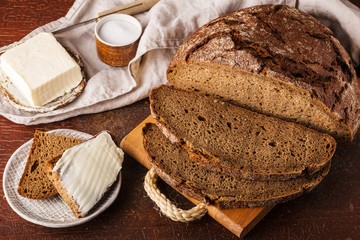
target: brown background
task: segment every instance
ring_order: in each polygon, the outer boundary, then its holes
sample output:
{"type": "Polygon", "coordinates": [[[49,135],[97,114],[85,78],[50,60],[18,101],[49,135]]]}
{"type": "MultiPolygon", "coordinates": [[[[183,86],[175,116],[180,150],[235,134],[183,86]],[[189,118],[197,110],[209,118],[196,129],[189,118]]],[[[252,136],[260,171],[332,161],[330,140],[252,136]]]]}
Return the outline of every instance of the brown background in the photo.
{"type": "MultiPolygon", "coordinates": [[[[0,239],[51,239],[55,238],[78,239],[97,239],[101,238],[126,239],[236,239],[235,236],[208,216],[198,221],[190,223],[180,223],[174,222],[160,214],[151,200],[147,197],[142,185],[146,170],[134,160],[126,156],[123,168],[123,183],[119,197],[112,206],[99,216],[91,221],[79,226],[62,229],[53,229],[35,225],[24,220],[12,210],[5,199],[2,187],[0,189],[0,239]]],[[[360,137],[353,143],[339,146],[329,175],[322,184],[309,194],[287,203],[278,205],[247,235],[247,239],[360,239],[360,137]]],[[[119,109],[98,114],[86,115],[55,123],[35,126],[25,126],[15,124],[0,116],[0,182],[2,186],[3,172],[7,162],[13,152],[26,141],[31,139],[35,128],[43,130],[49,130],[61,128],[69,128],[93,134],[105,129],[111,131],[118,142],[138,124],[149,115],[148,103],[146,99],[133,105],[119,109]]],[[[74,0],[44,0],[38,1],[0,0],[0,46],[6,45],[18,40],[39,26],[65,15],[74,0]]],[[[170,198],[176,201],[180,207],[192,207],[189,202],[164,184],[159,185],[170,198]]],[[[351,0],[360,7],[360,1],[351,0]]]]}

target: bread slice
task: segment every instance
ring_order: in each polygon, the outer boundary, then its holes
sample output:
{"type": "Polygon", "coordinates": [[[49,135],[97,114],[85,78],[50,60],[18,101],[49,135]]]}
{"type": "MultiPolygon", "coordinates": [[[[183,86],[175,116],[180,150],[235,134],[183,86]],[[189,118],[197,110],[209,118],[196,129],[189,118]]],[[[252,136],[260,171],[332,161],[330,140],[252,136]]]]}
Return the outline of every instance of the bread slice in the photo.
{"type": "Polygon", "coordinates": [[[184,89],[198,90],[219,95],[240,105],[258,112],[296,122],[323,132],[327,132],[337,138],[351,140],[356,133],[360,123],[360,89],[357,77],[349,55],[330,30],[313,17],[298,10],[284,5],[261,5],[242,9],[216,19],[203,26],[195,32],[179,47],[168,68],[167,77],[170,83],[184,89]]]}
{"type": "Polygon", "coordinates": [[[62,156],[63,155],[59,155],[47,162],[46,166],[46,170],[47,178],[54,184],[55,188],[63,200],[68,206],[74,215],[75,217],[80,218],[84,216],[85,214],[80,210],[79,206],[73,198],[67,191],[63,185],[61,184],[61,180],[60,175],[52,172],[53,169],[56,164],[62,156]]]}
{"type": "Polygon", "coordinates": [[[165,134],[174,142],[184,142],[192,157],[196,156],[203,166],[223,172],[239,175],[243,178],[252,179],[283,180],[306,174],[310,175],[320,170],[329,163],[336,149],[336,142],[330,135],[321,133],[294,123],[256,113],[223,101],[215,96],[207,95],[197,92],[178,89],[172,86],[164,85],[150,91],[150,105],[152,114],[159,124],[165,134]]]}
{"type": "Polygon", "coordinates": [[[256,207],[275,204],[295,198],[312,189],[319,184],[328,173],[330,167],[329,163],[317,173],[311,176],[303,176],[283,181],[258,181],[242,179],[235,175],[230,175],[226,173],[220,173],[207,168],[202,167],[189,158],[188,152],[178,143],[171,143],[154,124],[148,124],[143,128],[144,146],[150,161],[159,176],[166,182],[180,192],[188,196],[210,204],[213,204],[221,208],[244,207],[256,207]]]}
{"type": "Polygon", "coordinates": [[[67,149],[82,142],[83,140],[68,136],[57,135],[36,130],[34,135],[32,144],[23,173],[20,179],[18,187],[18,192],[21,196],[32,199],[40,199],[52,197],[57,194],[57,191],[53,185],[48,179],[45,172],[45,163],[49,160],[58,155],[63,153],[67,149]]]}
{"type": "Polygon", "coordinates": [[[57,190],[64,201],[69,206],[75,217],[80,218],[88,214],[97,203],[116,180],[121,169],[124,156],[123,151],[115,145],[110,134],[104,130],[92,138],[78,145],[68,149],[61,155],[54,158],[46,163],[46,174],[57,190]]]}

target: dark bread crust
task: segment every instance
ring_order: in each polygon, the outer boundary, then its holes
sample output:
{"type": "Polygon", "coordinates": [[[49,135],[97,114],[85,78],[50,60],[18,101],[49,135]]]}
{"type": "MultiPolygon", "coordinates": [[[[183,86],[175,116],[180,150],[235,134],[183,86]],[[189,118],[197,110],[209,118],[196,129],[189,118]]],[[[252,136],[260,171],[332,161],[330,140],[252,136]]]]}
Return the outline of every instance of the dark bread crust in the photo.
{"type": "Polygon", "coordinates": [[[163,85],[152,90],[150,94],[150,104],[151,112],[163,134],[173,143],[181,143],[188,153],[190,158],[205,168],[224,173],[238,176],[251,180],[284,180],[304,175],[311,175],[319,171],[329,164],[336,149],[336,142],[330,135],[324,134],[291,122],[285,121],[253,112],[226,102],[222,102],[218,97],[197,92],[178,89],[172,86],[163,85]]]}
{"type": "Polygon", "coordinates": [[[195,163],[188,157],[188,153],[181,147],[179,143],[171,143],[154,124],[148,124],[143,128],[144,142],[144,147],[152,166],[163,180],[183,194],[196,199],[202,202],[215,205],[221,208],[248,207],[256,207],[272,205],[293,199],[311,190],[320,183],[327,174],[330,168],[330,165],[325,166],[322,170],[310,177],[301,177],[284,181],[258,181],[246,180],[225,174],[222,174],[206,169],[195,163]],[[217,194],[216,189],[227,188],[232,189],[229,194],[221,193],[217,194]],[[212,183],[203,185],[208,179],[212,183]],[[269,197],[270,191],[275,192],[269,197]],[[210,186],[210,188],[204,188],[204,186],[210,186]]]}
{"type": "MultiPolygon", "coordinates": [[[[360,86],[349,55],[330,30],[313,17],[296,9],[281,5],[262,5],[240,10],[214,20],[205,25],[192,34],[177,51],[168,68],[167,75],[169,82],[181,86],[183,82],[190,81],[183,76],[177,80],[178,70],[184,66],[197,65],[202,69],[217,68],[223,68],[225,72],[235,74],[254,74],[271,80],[277,85],[282,85],[294,92],[308,96],[310,102],[330,114],[331,118],[346,130],[339,132],[332,130],[331,135],[342,138],[352,139],[356,133],[360,123],[360,86]]],[[[250,104],[246,106],[261,112],[293,120],[302,124],[318,128],[320,124],[315,125],[301,120],[264,109],[260,106],[250,104]]],[[[197,89],[210,92],[215,91],[207,87],[193,86],[197,89]]],[[[200,71],[193,75],[202,75],[200,71]]],[[[248,104],[240,100],[239,104],[248,104]]],[[[326,131],[326,129],[316,129],[322,131],[326,131]]]]}

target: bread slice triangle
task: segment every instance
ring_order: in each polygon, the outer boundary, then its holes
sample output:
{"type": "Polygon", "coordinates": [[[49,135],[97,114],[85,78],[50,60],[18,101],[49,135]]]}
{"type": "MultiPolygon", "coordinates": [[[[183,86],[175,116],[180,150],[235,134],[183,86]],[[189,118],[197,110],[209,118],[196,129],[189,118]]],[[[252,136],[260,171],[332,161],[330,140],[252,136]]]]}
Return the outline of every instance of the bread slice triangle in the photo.
{"type": "Polygon", "coordinates": [[[36,130],[34,134],[32,145],[29,153],[25,167],[18,186],[18,192],[21,196],[32,199],[41,199],[53,197],[58,193],[54,186],[48,178],[45,171],[45,163],[49,160],[63,153],[65,150],[82,142],[83,140],[68,136],[65,136],[48,133],[38,130],[36,130]]]}
{"type": "Polygon", "coordinates": [[[121,169],[124,155],[123,151],[116,145],[110,133],[106,131],[102,131],[91,138],[78,145],[68,149],[61,155],[55,157],[47,162],[45,166],[45,170],[48,178],[54,185],[62,199],[73,213],[75,217],[80,218],[90,213],[92,210],[119,177],[119,173],[121,169]]]}

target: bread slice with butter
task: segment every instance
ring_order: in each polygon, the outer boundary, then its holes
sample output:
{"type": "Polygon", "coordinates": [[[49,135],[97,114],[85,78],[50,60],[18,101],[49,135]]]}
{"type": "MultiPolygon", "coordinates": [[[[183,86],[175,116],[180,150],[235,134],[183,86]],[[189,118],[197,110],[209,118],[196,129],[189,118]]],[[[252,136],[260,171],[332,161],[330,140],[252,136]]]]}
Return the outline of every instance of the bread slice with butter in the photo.
{"type": "Polygon", "coordinates": [[[47,176],[52,182],[62,198],[77,218],[84,217],[95,205],[116,180],[121,169],[124,156],[123,151],[117,147],[109,133],[104,131],[83,143],[66,150],[63,154],[56,157],[47,163],[46,168],[47,176]]]}
{"type": "Polygon", "coordinates": [[[56,189],[46,175],[45,170],[45,163],[55,157],[63,153],[65,150],[84,141],[74,137],[58,135],[37,130],[34,133],[33,141],[23,173],[18,186],[18,192],[21,196],[32,199],[41,199],[53,197],[58,193],[56,189]]]}

